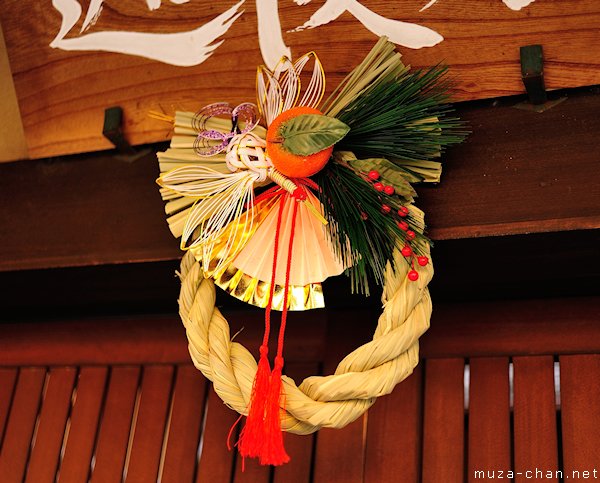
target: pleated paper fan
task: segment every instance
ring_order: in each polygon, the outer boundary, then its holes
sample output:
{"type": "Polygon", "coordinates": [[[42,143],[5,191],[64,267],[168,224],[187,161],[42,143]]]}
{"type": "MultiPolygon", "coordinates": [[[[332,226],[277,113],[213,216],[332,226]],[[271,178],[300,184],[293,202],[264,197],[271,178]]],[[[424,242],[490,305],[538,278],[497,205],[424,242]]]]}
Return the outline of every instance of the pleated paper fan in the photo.
{"type": "MultiPolygon", "coordinates": [[[[298,205],[298,211],[294,236],[293,253],[289,278],[289,285],[302,286],[321,282],[329,277],[339,275],[347,268],[334,252],[323,225],[306,206],[307,202],[320,209],[321,203],[312,193],[308,192],[306,202],[298,205]]],[[[270,281],[272,276],[274,245],[274,234],[277,228],[278,209],[273,209],[248,241],[244,247],[232,262],[233,266],[252,277],[262,281],[270,281]]],[[[280,200],[284,205],[282,229],[280,235],[282,240],[289,240],[291,233],[291,220],[293,212],[293,204],[298,202],[289,196],[280,200]]],[[[288,244],[283,244],[277,252],[278,260],[276,264],[280,267],[285,267],[288,254],[288,244]]],[[[281,269],[275,276],[275,283],[282,286],[286,283],[285,271],[281,269]]]]}

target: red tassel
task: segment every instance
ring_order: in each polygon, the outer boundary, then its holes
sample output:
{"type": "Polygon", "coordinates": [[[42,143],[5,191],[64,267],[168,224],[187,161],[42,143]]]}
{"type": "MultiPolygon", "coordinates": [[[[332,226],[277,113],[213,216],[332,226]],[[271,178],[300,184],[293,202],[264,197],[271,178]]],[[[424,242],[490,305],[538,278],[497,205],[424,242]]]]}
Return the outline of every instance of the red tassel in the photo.
{"type": "Polygon", "coordinates": [[[265,344],[260,346],[260,357],[251,395],[249,410],[245,425],[241,432],[238,444],[238,450],[242,457],[260,457],[263,451],[264,439],[263,432],[264,434],[265,407],[269,393],[271,370],[268,358],[268,348],[265,344]]]}
{"type": "Polygon", "coordinates": [[[279,332],[277,353],[272,373],[268,360],[268,344],[271,322],[270,318],[275,285],[275,280],[279,239],[284,200],[281,199],[275,238],[273,266],[269,299],[265,315],[265,331],[262,344],[260,348],[260,357],[252,391],[249,410],[245,426],[241,432],[238,447],[239,452],[242,457],[257,457],[261,465],[272,465],[277,466],[289,462],[290,458],[283,445],[283,433],[281,429],[281,411],[280,402],[282,394],[283,343],[288,310],[289,284],[292,251],[296,222],[296,218],[299,200],[294,202],[286,272],[281,323],[279,332]]]}
{"type": "Polygon", "coordinates": [[[267,397],[265,405],[265,420],[264,418],[262,449],[259,457],[261,465],[272,465],[277,466],[288,462],[290,458],[284,447],[283,440],[283,433],[281,429],[281,415],[280,402],[282,394],[282,376],[283,358],[278,356],[275,360],[275,366],[272,373],[267,397]]]}

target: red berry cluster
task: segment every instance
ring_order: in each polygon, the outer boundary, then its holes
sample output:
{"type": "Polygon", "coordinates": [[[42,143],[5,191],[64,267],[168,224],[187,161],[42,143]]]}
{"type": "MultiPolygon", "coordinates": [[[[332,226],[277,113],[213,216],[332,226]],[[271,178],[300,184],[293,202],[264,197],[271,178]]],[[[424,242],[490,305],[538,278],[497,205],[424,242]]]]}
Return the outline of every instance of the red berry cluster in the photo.
{"type": "MultiPolygon", "coordinates": [[[[398,209],[397,213],[400,218],[397,222],[397,226],[402,230],[406,232],[406,245],[402,248],[401,252],[404,257],[410,259],[411,269],[407,275],[410,281],[415,281],[419,279],[419,273],[414,269],[415,257],[419,266],[425,266],[429,263],[429,259],[425,256],[416,256],[411,246],[410,242],[415,239],[416,234],[413,230],[409,229],[409,225],[404,219],[409,215],[409,210],[406,206],[402,206],[398,209]]],[[[379,171],[371,170],[367,176],[373,182],[373,186],[376,191],[385,193],[390,196],[395,194],[395,188],[389,185],[385,185],[379,181],[380,177],[379,171]]],[[[382,212],[388,214],[392,212],[391,206],[384,204],[382,206],[382,212]]]]}

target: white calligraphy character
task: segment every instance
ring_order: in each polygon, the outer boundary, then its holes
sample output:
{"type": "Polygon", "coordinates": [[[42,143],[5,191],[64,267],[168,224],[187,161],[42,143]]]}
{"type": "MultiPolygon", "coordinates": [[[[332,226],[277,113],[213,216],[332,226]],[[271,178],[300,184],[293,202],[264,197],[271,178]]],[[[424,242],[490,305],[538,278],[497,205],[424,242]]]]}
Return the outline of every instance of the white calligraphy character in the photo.
{"type": "MultiPolygon", "coordinates": [[[[53,0],[52,4],[62,15],[61,27],[55,39],[50,43],[50,47],[73,51],[105,51],[140,56],[178,66],[191,66],[199,64],[206,60],[223,41],[215,41],[227,32],[233,23],[244,12],[239,10],[244,1],[240,1],[226,11],[200,27],[190,31],[171,33],[153,33],[122,31],[105,31],[88,33],[72,38],[64,38],[81,17],[82,9],[77,0],[53,0]]],[[[91,0],[82,30],[86,30],[99,16],[103,0],[91,0]]],[[[147,0],[148,7],[152,10],[160,6],[160,0],[147,0]]],[[[185,3],[186,0],[170,0],[174,3],[185,3]]]]}

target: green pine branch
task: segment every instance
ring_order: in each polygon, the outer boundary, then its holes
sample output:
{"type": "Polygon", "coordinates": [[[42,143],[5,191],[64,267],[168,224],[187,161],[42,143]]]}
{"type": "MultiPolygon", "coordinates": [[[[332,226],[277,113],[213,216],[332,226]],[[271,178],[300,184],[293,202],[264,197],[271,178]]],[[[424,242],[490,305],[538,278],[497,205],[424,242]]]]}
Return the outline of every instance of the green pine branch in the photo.
{"type": "MultiPolygon", "coordinates": [[[[389,196],[375,190],[364,174],[356,171],[339,162],[329,163],[325,169],[315,175],[314,179],[320,188],[319,197],[328,221],[327,234],[335,253],[350,267],[345,271],[351,280],[352,291],[369,295],[368,279],[372,277],[378,285],[383,286],[387,262],[391,261],[394,248],[406,242],[406,232],[396,224],[400,219],[396,214],[404,200],[398,195],[389,196]],[[387,204],[392,210],[388,213],[383,213],[382,204],[387,204]]],[[[416,254],[424,253],[423,248],[428,241],[422,233],[422,221],[414,220],[410,216],[404,219],[415,232],[418,237],[410,243],[416,254]]]]}
{"type": "Polygon", "coordinates": [[[428,70],[402,74],[392,82],[382,83],[373,87],[370,91],[355,99],[337,114],[338,119],[350,126],[350,132],[335,148],[352,151],[358,156],[373,157],[377,156],[384,157],[401,166],[404,160],[411,162],[429,161],[439,157],[445,147],[462,142],[467,134],[463,122],[451,115],[453,110],[448,104],[448,83],[443,77],[447,69],[439,65],[428,70]]]}

